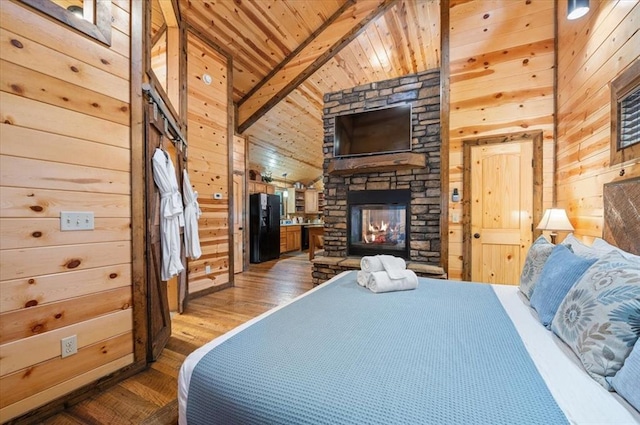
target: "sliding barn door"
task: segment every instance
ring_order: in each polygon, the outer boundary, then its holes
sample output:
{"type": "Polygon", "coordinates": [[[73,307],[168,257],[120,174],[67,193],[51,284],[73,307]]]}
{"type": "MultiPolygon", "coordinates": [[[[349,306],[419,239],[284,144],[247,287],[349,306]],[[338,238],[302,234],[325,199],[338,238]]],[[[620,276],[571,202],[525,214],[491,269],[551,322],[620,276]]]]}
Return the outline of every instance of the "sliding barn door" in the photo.
{"type": "Polygon", "coordinates": [[[533,146],[530,140],[472,146],[471,151],[470,171],[471,195],[471,280],[478,282],[509,284],[518,284],[523,263],[532,238],[533,202],[533,146]]]}
{"type": "Polygon", "coordinates": [[[244,256],[243,258],[244,234],[244,175],[234,174],[233,177],[233,194],[234,238],[234,274],[243,272],[244,256]]]}
{"type": "MultiPolygon", "coordinates": [[[[173,162],[177,173],[176,177],[180,188],[182,181],[182,171],[184,163],[181,153],[174,148],[168,137],[163,118],[159,112],[149,105],[145,113],[146,129],[146,197],[147,201],[146,214],[146,227],[147,239],[146,243],[147,285],[147,305],[149,349],[147,357],[149,361],[156,361],[171,335],[171,327],[170,310],[182,310],[183,294],[186,293],[186,271],[166,282],[161,279],[161,263],[162,259],[161,246],[160,215],[160,197],[158,189],[153,179],[152,157],[157,147],[162,147],[173,162]]],[[[183,264],[187,265],[183,250],[182,258],[183,264]]]]}

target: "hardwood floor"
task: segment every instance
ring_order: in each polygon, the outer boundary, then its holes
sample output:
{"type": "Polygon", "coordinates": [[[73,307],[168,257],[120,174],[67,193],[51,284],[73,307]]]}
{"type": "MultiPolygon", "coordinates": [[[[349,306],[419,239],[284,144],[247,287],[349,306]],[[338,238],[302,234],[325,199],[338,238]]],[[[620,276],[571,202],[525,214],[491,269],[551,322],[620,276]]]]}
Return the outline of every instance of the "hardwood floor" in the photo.
{"type": "Polygon", "coordinates": [[[174,316],[172,320],[172,335],[160,357],[149,369],[130,378],[101,393],[74,406],[42,422],[47,425],[92,424],[129,424],[160,425],[177,423],[177,379],[179,368],[186,356],[205,343],[268,310],[286,302],[312,288],[311,269],[308,254],[304,252],[293,255],[286,254],[278,260],[259,264],[251,264],[248,271],[235,275],[235,286],[190,301],[184,314],[174,316]]]}

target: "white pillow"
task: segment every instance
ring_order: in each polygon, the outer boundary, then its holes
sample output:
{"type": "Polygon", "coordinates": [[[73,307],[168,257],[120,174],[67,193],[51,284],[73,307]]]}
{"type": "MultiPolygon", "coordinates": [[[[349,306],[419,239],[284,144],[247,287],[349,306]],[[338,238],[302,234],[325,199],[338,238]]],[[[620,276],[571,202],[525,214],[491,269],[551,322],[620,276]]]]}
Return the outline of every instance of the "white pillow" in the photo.
{"type": "Polygon", "coordinates": [[[596,238],[592,246],[595,251],[597,252],[600,257],[611,251],[616,251],[622,255],[625,259],[640,261],[640,257],[636,255],[630,253],[610,244],[603,239],[599,238],[596,238]]]}
{"type": "Polygon", "coordinates": [[[571,232],[562,242],[563,245],[568,245],[572,248],[573,253],[583,258],[592,259],[598,259],[603,255],[592,247],[585,244],[574,236],[571,232]]]}

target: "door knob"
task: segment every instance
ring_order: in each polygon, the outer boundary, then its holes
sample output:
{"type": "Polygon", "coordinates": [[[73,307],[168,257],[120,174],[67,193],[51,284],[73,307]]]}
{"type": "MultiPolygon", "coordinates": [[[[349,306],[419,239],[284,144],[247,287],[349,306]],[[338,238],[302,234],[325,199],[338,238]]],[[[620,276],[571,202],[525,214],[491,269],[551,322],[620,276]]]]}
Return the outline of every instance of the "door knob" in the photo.
{"type": "Polygon", "coordinates": [[[480,234],[478,233],[476,233],[472,236],[477,239],[481,238],[480,237],[480,234]]]}

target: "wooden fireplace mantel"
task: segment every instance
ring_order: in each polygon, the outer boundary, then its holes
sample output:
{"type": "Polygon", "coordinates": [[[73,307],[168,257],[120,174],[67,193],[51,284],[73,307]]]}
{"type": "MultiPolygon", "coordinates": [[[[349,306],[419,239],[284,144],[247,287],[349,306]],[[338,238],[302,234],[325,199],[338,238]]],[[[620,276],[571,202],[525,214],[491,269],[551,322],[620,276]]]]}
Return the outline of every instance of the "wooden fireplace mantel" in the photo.
{"type": "Polygon", "coordinates": [[[404,152],[400,153],[386,154],[362,157],[344,158],[337,158],[331,159],[327,169],[329,174],[340,175],[345,175],[374,172],[382,172],[426,167],[426,157],[424,153],[404,152]]]}

